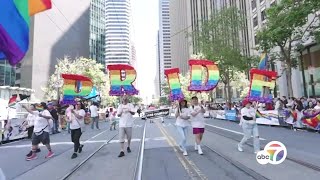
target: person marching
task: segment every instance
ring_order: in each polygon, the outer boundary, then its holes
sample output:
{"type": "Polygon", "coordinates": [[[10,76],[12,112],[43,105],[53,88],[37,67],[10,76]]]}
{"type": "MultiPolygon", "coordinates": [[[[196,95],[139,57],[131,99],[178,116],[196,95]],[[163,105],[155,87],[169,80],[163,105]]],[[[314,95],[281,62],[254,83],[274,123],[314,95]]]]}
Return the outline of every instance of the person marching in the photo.
{"type": "Polygon", "coordinates": [[[197,97],[195,96],[191,99],[192,101],[191,112],[191,124],[193,129],[193,133],[195,136],[195,142],[196,140],[195,146],[195,150],[198,151],[198,154],[202,155],[203,153],[200,145],[202,140],[205,128],[205,121],[204,117],[205,109],[200,105],[197,97]]]}
{"type": "Polygon", "coordinates": [[[179,105],[176,110],[175,115],[176,119],[176,123],[175,124],[178,132],[181,138],[181,141],[179,145],[180,150],[182,151],[184,156],[187,156],[188,154],[186,148],[187,137],[188,131],[188,127],[190,126],[190,122],[188,121],[190,118],[189,113],[190,115],[190,109],[188,108],[187,101],[185,100],[181,100],[179,103],[179,105]]]}
{"type": "Polygon", "coordinates": [[[134,106],[130,103],[129,102],[128,97],[124,96],[122,100],[122,104],[120,104],[117,111],[118,115],[119,118],[120,116],[119,125],[119,141],[121,145],[121,151],[118,157],[121,157],[125,156],[124,149],[125,135],[127,138],[128,144],[127,148],[127,152],[130,153],[131,151],[130,147],[132,135],[132,128],[134,124],[134,121],[133,116],[135,113],[134,106]]]}
{"type": "Polygon", "coordinates": [[[84,106],[81,102],[77,102],[76,105],[76,109],[71,108],[71,115],[70,113],[66,121],[70,122],[71,135],[71,139],[74,144],[74,152],[71,157],[71,159],[77,158],[77,153],[81,153],[84,145],[81,145],[80,143],[80,139],[83,130],[81,129],[84,125],[84,119],[85,115],[84,106]]]}
{"type": "Polygon", "coordinates": [[[110,126],[110,131],[112,131],[112,129],[116,130],[116,125],[117,121],[116,123],[115,118],[116,112],[113,111],[113,108],[110,108],[109,118],[110,126]]]}
{"type": "Polygon", "coordinates": [[[242,126],[243,130],[244,136],[241,141],[238,145],[238,151],[243,152],[243,146],[253,135],[254,153],[256,153],[260,151],[260,143],[259,136],[258,127],[256,123],[256,109],[252,107],[252,102],[248,101],[249,100],[244,100],[243,103],[244,107],[241,110],[241,118],[240,125],[242,126]]]}
{"type": "Polygon", "coordinates": [[[91,128],[94,129],[94,122],[96,125],[96,127],[99,131],[99,117],[98,110],[98,106],[94,101],[91,106],[89,108],[91,116],[92,124],[91,123],[91,128]]]}
{"type": "Polygon", "coordinates": [[[53,124],[51,115],[47,108],[47,107],[46,103],[42,102],[41,103],[41,108],[43,108],[44,109],[40,112],[29,109],[24,105],[21,106],[26,109],[29,113],[35,115],[36,117],[34,121],[34,131],[32,137],[32,150],[27,156],[26,160],[28,161],[33,160],[37,158],[36,151],[38,150],[38,146],[41,142],[47,147],[48,151],[47,157],[46,155],[45,158],[50,158],[54,156],[54,154],[52,151],[50,144],[50,138],[49,136],[50,128],[53,124]],[[52,120],[51,121],[51,122],[48,121],[52,120]]]}

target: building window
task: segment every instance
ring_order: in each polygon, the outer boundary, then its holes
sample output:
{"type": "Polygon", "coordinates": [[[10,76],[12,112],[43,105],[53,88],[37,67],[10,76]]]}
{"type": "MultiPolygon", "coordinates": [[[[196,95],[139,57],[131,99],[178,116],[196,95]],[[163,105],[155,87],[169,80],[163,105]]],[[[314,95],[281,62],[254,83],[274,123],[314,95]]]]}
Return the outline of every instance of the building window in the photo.
{"type": "Polygon", "coordinates": [[[273,1],[270,5],[271,8],[272,6],[276,5],[276,1],[273,1]]]}
{"type": "Polygon", "coordinates": [[[251,2],[252,10],[255,10],[257,6],[256,1],[257,0],[252,0],[251,2]]]}
{"type": "Polygon", "coordinates": [[[254,27],[257,27],[258,25],[258,20],[257,16],[253,18],[253,23],[254,27]]]}
{"type": "Polygon", "coordinates": [[[263,23],[266,19],[266,13],[264,9],[262,12],[261,10],[261,20],[263,23]]]}
{"type": "Polygon", "coordinates": [[[257,35],[254,36],[255,45],[258,45],[259,43],[257,35]]]}
{"type": "Polygon", "coordinates": [[[261,5],[265,0],[260,0],[261,5]]]}

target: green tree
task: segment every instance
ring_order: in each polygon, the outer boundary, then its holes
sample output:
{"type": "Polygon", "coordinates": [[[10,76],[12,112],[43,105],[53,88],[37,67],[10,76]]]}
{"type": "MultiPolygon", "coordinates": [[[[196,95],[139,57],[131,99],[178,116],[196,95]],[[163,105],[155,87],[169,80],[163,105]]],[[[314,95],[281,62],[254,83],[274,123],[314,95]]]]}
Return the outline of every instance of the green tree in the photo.
{"type": "Polygon", "coordinates": [[[131,102],[134,104],[140,104],[143,100],[141,97],[137,96],[132,96],[131,98],[131,102]]]}
{"type": "Polygon", "coordinates": [[[242,55],[243,49],[241,39],[238,35],[245,30],[245,20],[244,13],[240,12],[236,7],[230,7],[228,8],[224,8],[217,12],[213,13],[211,18],[203,23],[199,31],[194,32],[197,48],[198,51],[207,59],[213,60],[218,63],[218,65],[220,72],[220,81],[225,84],[224,89],[226,95],[226,100],[230,102],[232,97],[231,92],[231,88],[230,83],[234,80],[235,76],[235,72],[241,71],[244,72],[248,72],[253,63],[253,62],[257,61],[257,58],[244,56],[242,55]]]}
{"type": "Polygon", "coordinates": [[[275,53],[280,58],[277,60],[283,61],[285,65],[285,69],[287,79],[288,93],[289,96],[293,96],[292,81],[292,68],[296,68],[298,63],[297,64],[298,55],[297,50],[301,48],[303,43],[312,36],[319,40],[320,31],[319,26],[319,16],[316,12],[320,9],[320,0],[282,0],[279,4],[275,5],[267,10],[267,22],[265,28],[258,32],[257,36],[259,41],[259,48],[264,51],[269,51],[276,48],[275,53]],[[313,18],[311,20],[308,16],[313,18]]]}
{"type": "MultiPolygon", "coordinates": [[[[86,76],[92,79],[94,86],[96,86],[100,93],[102,104],[106,106],[115,104],[117,101],[116,97],[109,96],[109,91],[110,87],[109,80],[107,76],[103,71],[104,68],[102,64],[97,63],[95,60],[83,58],[72,59],[66,58],[59,60],[58,64],[55,67],[55,72],[50,78],[45,88],[43,88],[45,95],[46,100],[57,99],[58,95],[57,87],[63,85],[63,79],[61,78],[61,74],[77,74],[86,76]]],[[[62,88],[60,88],[60,94],[62,94],[62,88]]]]}

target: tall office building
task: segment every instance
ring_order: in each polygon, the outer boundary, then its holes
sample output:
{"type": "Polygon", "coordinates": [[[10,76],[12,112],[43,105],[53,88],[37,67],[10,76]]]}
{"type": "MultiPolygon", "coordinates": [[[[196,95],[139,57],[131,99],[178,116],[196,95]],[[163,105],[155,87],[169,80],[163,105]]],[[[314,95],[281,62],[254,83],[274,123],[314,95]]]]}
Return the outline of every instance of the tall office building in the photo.
{"type": "Polygon", "coordinates": [[[161,95],[161,69],[160,62],[161,64],[160,57],[160,47],[159,34],[159,30],[157,33],[157,44],[156,49],[157,51],[156,56],[157,54],[156,59],[157,59],[156,64],[156,74],[154,82],[155,88],[155,94],[156,98],[159,98],[161,95]]]}
{"type": "Polygon", "coordinates": [[[105,0],[106,23],[105,40],[105,59],[106,65],[110,64],[119,63],[130,64],[130,55],[131,51],[130,40],[130,13],[131,9],[130,4],[130,0],[105,0]]]}
{"type": "Polygon", "coordinates": [[[89,43],[90,49],[90,58],[95,60],[99,63],[105,65],[105,14],[105,0],[91,0],[90,11],[90,39],[89,43]]]}
{"type": "Polygon", "coordinates": [[[162,94],[161,84],[165,82],[165,77],[164,70],[172,67],[171,60],[172,62],[171,51],[171,42],[170,17],[170,10],[169,6],[170,0],[159,0],[159,36],[158,38],[159,46],[160,74],[160,94],[162,94]]]}
{"type": "MultiPolygon", "coordinates": [[[[16,75],[16,68],[11,66],[8,62],[9,61],[4,60],[0,60],[0,86],[13,86],[15,85],[16,75]]],[[[18,78],[20,78],[19,76],[18,78]]]]}
{"type": "Polygon", "coordinates": [[[52,0],[52,9],[38,14],[31,18],[30,25],[30,41],[29,50],[26,55],[21,64],[18,75],[22,78],[16,83],[22,87],[35,89],[35,96],[40,99],[42,99],[44,95],[42,88],[46,87],[49,77],[55,72],[55,66],[59,60],[67,56],[73,59],[77,57],[81,57],[89,58],[89,54],[90,14],[90,1],[68,0],[69,1],[52,0]],[[73,8],[76,3],[77,8],[73,8]]]}
{"type": "MultiPolygon", "coordinates": [[[[170,10],[171,32],[172,33],[171,40],[172,67],[179,67],[182,74],[186,74],[189,70],[188,61],[193,54],[197,54],[200,52],[197,48],[197,42],[191,33],[197,31],[201,28],[202,23],[211,18],[212,14],[217,11],[225,7],[233,6],[237,7],[244,12],[246,12],[247,6],[246,0],[237,0],[239,1],[231,0],[170,0],[170,10]]],[[[248,29],[246,29],[239,33],[240,42],[242,43],[243,51],[244,54],[249,54],[249,45],[245,39],[249,38],[248,37],[248,29]]],[[[248,26],[247,22],[245,22],[245,26],[248,26]]]]}

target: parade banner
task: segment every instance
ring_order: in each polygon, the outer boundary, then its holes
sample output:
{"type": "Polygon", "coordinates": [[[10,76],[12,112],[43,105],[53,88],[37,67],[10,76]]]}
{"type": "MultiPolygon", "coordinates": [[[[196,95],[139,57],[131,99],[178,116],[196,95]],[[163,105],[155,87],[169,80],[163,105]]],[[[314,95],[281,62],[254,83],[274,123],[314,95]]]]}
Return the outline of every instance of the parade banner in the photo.
{"type": "Polygon", "coordinates": [[[170,113],[170,109],[168,107],[167,109],[163,109],[149,110],[144,112],[145,117],[150,119],[151,118],[155,118],[169,116],[170,113]]]}
{"type": "Polygon", "coordinates": [[[109,72],[110,88],[109,95],[112,96],[134,95],[137,95],[139,92],[134,86],[133,84],[136,79],[137,75],[136,71],[132,66],[123,64],[115,64],[113,65],[108,65],[107,68],[109,72]]]}
{"type": "Polygon", "coordinates": [[[215,64],[215,62],[207,60],[189,60],[190,71],[190,84],[188,88],[189,91],[194,91],[198,92],[209,91],[213,90],[218,84],[219,80],[219,70],[217,64],[215,64]],[[205,82],[203,84],[203,75],[206,74],[205,82]]]}
{"type": "MultiPolygon", "coordinates": [[[[270,111],[259,111],[262,115],[263,113],[263,117],[258,117],[256,118],[256,122],[257,124],[272,125],[280,126],[279,120],[278,117],[278,111],[276,110],[272,110],[270,111]]],[[[228,111],[220,110],[215,110],[214,113],[218,115],[216,117],[217,119],[232,120],[234,115],[235,114],[231,114],[235,112],[230,112],[233,110],[228,111]],[[228,112],[230,113],[227,113],[228,112]]]]}
{"type": "Polygon", "coordinates": [[[23,138],[27,137],[27,131],[25,123],[26,120],[24,119],[10,119],[8,122],[7,120],[1,121],[1,126],[3,126],[2,131],[2,135],[1,140],[4,141],[9,141],[23,138]]]}
{"type": "Polygon", "coordinates": [[[237,114],[236,110],[226,110],[225,112],[225,116],[226,120],[229,120],[234,121],[239,120],[237,118],[237,114]]]}

